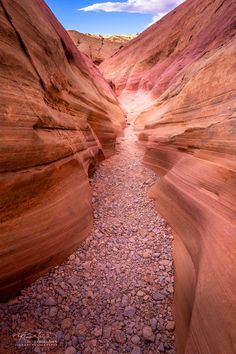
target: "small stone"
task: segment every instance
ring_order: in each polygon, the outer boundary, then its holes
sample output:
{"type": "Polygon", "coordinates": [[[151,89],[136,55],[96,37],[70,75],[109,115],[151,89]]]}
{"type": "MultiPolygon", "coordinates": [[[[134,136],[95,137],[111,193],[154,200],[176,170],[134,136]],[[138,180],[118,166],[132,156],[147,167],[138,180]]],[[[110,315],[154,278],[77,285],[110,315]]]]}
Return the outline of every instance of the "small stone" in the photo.
{"type": "Polygon", "coordinates": [[[160,343],[160,345],[158,347],[159,352],[165,352],[165,349],[163,343],[160,343]]]}
{"type": "Polygon", "coordinates": [[[83,323],[79,323],[78,325],[77,323],[75,330],[75,334],[78,336],[86,336],[87,328],[85,324],[83,323]]]}
{"type": "Polygon", "coordinates": [[[66,288],[67,290],[67,286],[63,280],[61,283],[60,281],[60,287],[65,290],[66,288]]]}
{"type": "Polygon", "coordinates": [[[168,321],[166,327],[167,330],[170,331],[174,331],[175,327],[175,322],[173,321],[168,321]]]}
{"type": "Polygon", "coordinates": [[[153,295],[153,299],[157,301],[160,301],[164,299],[165,297],[165,296],[158,292],[155,292],[153,295]]]}
{"type": "Polygon", "coordinates": [[[87,296],[90,298],[93,298],[94,296],[93,292],[90,290],[87,292],[87,296]]]}
{"type": "Polygon", "coordinates": [[[95,337],[99,337],[102,336],[103,331],[102,328],[97,328],[99,327],[95,328],[94,333],[95,337]]]}
{"type": "Polygon", "coordinates": [[[143,297],[144,296],[144,292],[140,290],[137,292],[137,296],[139,297],[143,297]]]}
{"type": "Polygon", "coordinates": [[[130,327],[132,326],[128,326],[126,329],[126,333],[130,335],[133,334],[133,328],[130,327]]]}
{"type": "Polygon", "coordinates": [[[69,256],[69,260],[73,261],[73,260],[77,257],[73,254],[69,256]]]}
{"type": "Polygon", "coordinates": [[[85,340],[85,337],[81,336],[78,336],[78,342],[81,344],[83,344],[85,340]]]}
{"type": "Polygon", "coordinates": [[[48,306],[55,306],[57,304],[56,300],[52,297],[48,297],[45,301],[45,305],[48,306]]]}
{"type": "Polygon", "coordinates": [[[167,290],[169,293],[173,294],[174,292],[174,287],[172,285],[168,285],[167,290]]]}
{"type": "Polygon", "coordinates": [[[61,297],[65,298],[67,295],[66,291],[65,291],[62,289],[58,289],[57,291],[61,296],[61,297]]]}
{"type": "Polygon", "coordinates": [[[135,308],[131,306],[127,306],[124,311],[124,316],[131,318],[133,318],[135,314],[136,310],[135,308]]]}
{"type": "Polygon", "coordinates": [[[57,330],[56,335],[58,341],[62,338],[63,334],[63,332],[62,331],[58,331],[57,330]]]}
{"type": "Polygon", "coordinates": [[[157,327],[157,319],[154,318],[150,320],[151,327],[153,331],[155,331],[157,327]]]}
{"type": "Polygon", "coordinates": [[[169,265],[169,260],[161,260],[159,263],[160,265],[167,266],[169,265]]]}
{"type": "Polygon", "coordinates": [[[68,347],[65,351],[64,354],[75,354],[76,353],[76,349],[73,347],[72,346],[68,347]]]}
{"type": "Polygon", "coordinates": [[[111,335],[112,328],[109,326],[105,326],[103,332],[103,336],[107,339],[109,339],[111,335]]]}
{"type": "Polygon", "coordinates": [[[72,276],[68,279],[68,283],[72,285],[76,285],[79,281],[79,280],[76,276],[72,276]]]}
{"type": "Polygon", "coordinates": [[[121,303],[122,306],[124,307],[128,305],[128,296],[127,295],[123,295],[121,303]]]}
{"type": "Polygon", "coordinates": [[[141,352],[142,352],[140,347],[135,346],[131,352],[131,354],[141,354],[141,352]]]}
{"type": "Polygon", "coordinates": [[[81,262],[78,258],[74,260],[76,261],[73,263],[77,266],[80,266],[81,262]]]}
{"type": "Polygon", "coordinates": [[[142,331],[143,336],[146,340],[153,341],[155,340],[155,337],[151,327],[149,326],[145,326],[142,331]]]}
{"type": "Polygon", "coordinates": [[[63,320],[61,324],[62,331],[63,330],[70,328],[72,326],[72,322],[70,318],[67,318],[63,320]]]}
{"type": "Polygon", "coordinates": [[[131,339],[132,343],[136,345],[137,344],[140,342],[140,337],[138,335],[134,335],[131,339]]]}
{"type": "Polygon", "coordinates": [[[145,259],[150,257],[150,252],[148,251],[144,251],[142,255],[144,257],[142,258],[146,258],[145,259]]]}
{"type": "Polygon", "coordinates": [[[72,343],[74,347],[76,347],[78,343],[78,338],[76,336],[72,336],[72,343]]]}
{"type": "Polygon", "coordinates": [[[117,343],[124,344],[126,341],[126,337],[123,331],[119,330],[118,329],[115,333],[115,338],[117,342],[117,343]]]}
{"type": "Polygon", "coordinates": [[[85,318],[87,316],[89,312],[88,309],[84,309],[82,310],[82,314],[85,318]]]}
{"type": "Polygon", "coordinates": [[[70,338],[71,338],[70,335],[70,333],[67,333],[64,337],[65,341],[70,342],[70,343],[66,343],[69,345],[67,346],[71,346],[70,338]]]}
{"type": "Polygon", "coordinates": [[[97,345],[97,341],[98,340],[95,339],[91,340],[91,345],[94,347],[98,346],[97,345]]]}
{"type": "Polygon", "coordinates": [[[49,316],[52,317],[56,316],[57,312],[58,312],[57,307],[54,306],[50,308],[49,311],[49,316]]]}

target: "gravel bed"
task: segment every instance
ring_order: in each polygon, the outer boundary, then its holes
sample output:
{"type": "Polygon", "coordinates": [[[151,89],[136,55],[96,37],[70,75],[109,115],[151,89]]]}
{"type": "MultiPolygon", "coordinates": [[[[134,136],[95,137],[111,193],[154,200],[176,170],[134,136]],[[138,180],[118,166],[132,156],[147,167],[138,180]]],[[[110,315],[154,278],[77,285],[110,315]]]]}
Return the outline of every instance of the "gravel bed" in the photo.
{"type": "Polygon", "coordinates": [[[147,197],[147,191],[156,179],[156,175],[142,164],[143,150],[138,145],[131,126],[127,127],[124,137],[118,142],[118,153],[102,163],[91,180],[93,192],[94,220],[94,230],[92,235],[82,243],[81,247],[62,264],[43,276],[30,286],[22,291],[21,295],[5,304],[0,304],[1,336],[0,353],[17,353],[114,354],[123,353],[140,354],[175,353],[174,338],[175,323],[172,315],[173,287],[172,237],[170,228],[155,210],[154,203],[147,197]]]}

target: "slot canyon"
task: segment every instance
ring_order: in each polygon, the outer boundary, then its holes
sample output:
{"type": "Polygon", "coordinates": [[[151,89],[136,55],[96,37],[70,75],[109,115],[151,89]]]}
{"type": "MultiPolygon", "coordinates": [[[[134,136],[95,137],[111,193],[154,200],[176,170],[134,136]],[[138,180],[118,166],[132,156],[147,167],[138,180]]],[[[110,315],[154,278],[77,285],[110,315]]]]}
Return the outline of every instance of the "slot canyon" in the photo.
{"type": "Polygon", "coordinates": [[[140,34],[123,36],[99,36],[80,33],[74,30],[66,31],[43,0],[0,0],[0,275],[0,353],[130,354],[236,354],[236,4],[235,0],[186,0],[140,34]]]}

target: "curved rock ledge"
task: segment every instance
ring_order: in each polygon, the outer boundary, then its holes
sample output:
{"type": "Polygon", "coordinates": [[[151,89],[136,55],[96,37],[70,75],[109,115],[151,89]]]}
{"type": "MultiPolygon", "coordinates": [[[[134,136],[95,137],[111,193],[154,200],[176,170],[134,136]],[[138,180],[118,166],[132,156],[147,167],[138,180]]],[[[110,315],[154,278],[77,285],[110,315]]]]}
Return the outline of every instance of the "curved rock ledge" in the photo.
{"type": "Polygon", "coordinates": [[[92,219],[88,175],[100,160],[114,154],[116,137],[121,134],[124,123],[123,114],[111,89],[89,59],[79,53],[69,36],[42,0],[31,1],[21,0],[0,0],[0,36],[1,40],[0,63],[0,93],[1,97],[0,116],[0,207],[1,214],[0,227],[0,280],[1,300],[5,299],[27,284],[51,266],[57,264],[76,248],[81,241],[91,231],[92,219]]]}

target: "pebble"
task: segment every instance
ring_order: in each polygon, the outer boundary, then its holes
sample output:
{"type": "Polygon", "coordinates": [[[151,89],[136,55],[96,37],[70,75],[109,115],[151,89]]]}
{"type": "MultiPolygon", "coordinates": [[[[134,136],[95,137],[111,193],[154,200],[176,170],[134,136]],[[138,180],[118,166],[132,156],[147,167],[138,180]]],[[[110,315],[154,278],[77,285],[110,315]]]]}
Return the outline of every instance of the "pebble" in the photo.
{"type": "Polygon", "coordinates": [[[119,330],[118,329],[115,333],[115,338],[117,342],[117,343],[124,344],[126,341],[126,337],[123,331],[119,330]]]}
{"type": "Polygon", "coordinates": [[[49,311],[49,316],[52,317],[56,316],[58,311],[57,307],[54,306],[50,308],[49,311]]]}
{"type": "Polygon", "coordinates": [[[67,318],[63,320],[61,324],[62,331],[63,330],[70,328],[72,325],[72,320],[69,318],[67,318]]]}
{"type": "Polygon", "coordinates": [[[165,296],[163,294],[156,292],[153,294],[153,299],[157,301],[160,301],[165,299],[165,296]]]}
{"type": "Polygon", "coordinates": [[[158,351],[162,353],[163,352],[165,352],[165,348],[163,343],[160,343],[159,347],[158,345],[158,351]]]}
{"type": "Polygon", "coordinates": [[[127,295],[123,295],[121,304],[122,304],[123,307],[127,306],[128,304],[129,299],[127,295]]]}
{"type": "Polygon", "coordinates": [[[131,339],[131,340],[133,344],[138,344],[140,341],[140,337],[136,335],[134,335],[131,339]]]}
{"type": "Polygon", "coordinates": [[[95,337],[99,337],[102,336],[103,331],[102,328],[96,328],[94,331],[94,333],[95,337]]]}
{"type": "Polygon", "coordinates": [[[68,347],[65,351],[65,354],[75,354],[77,352],[75,348],[72,346],[68,347]]]}
{"type": "Polygon", "coordinates": [[[139,290],[137,293],[138,298],[139,297],[143,297],[145,295],[143,291],[139,290]]]}
{"type": "Polygon", "coordinates": [[[103,336],[108,339],[109,339],[111,335],[112,329],[110,326],[106,326],[104,327],[103,336]]]}
{"type": "Polygon", "coordinates": [[[133,348],[131,352],[131,354],[141,354],[142,352],[141,348],[136,346],[136,347],[133,348]]]}
{"type": "Polygon", "coordinates": [[[143,337],[147,340],[153,341],[155,340],[155,336],[153,332],[151,327],[149,326],[145,326],[142,331],[143,337]]]}
{"type": "Polygon", "coordinates": [[[168,321],[166,327],[167,330],[170,331],[174,331],[175,327],[175,322],[173,321],[168,321]]]}
{"type": "Polygon", "coordinates": [[[133,318],[135,314],[136,310],[134,307],[130,306],[129,306],[125,308],[124,312],[124,316],[131,318],[133,318]]]}
{"type": "Polygon", "coordinates": [[[155,331],[157,327],[157,319],[154,318],[150,320],[151,327],[153,331],[155,331]]]}
{"type": "Polygon", "coordinates": [[[56,300],[52,297],[48,297],[45,301],[45,305],[48,306],[53,306],[57,305],[57,304],[56,300]]]}
{"type": "Polygon", "coordinates": [[[168,261],[170,260],[162,260],[158,262],[160,263],[159,264],[164,266],[168,266],[170,262],[168,261]]]}

